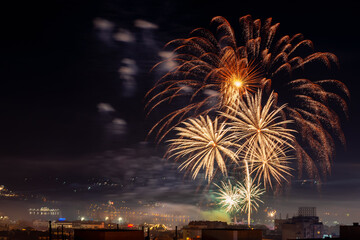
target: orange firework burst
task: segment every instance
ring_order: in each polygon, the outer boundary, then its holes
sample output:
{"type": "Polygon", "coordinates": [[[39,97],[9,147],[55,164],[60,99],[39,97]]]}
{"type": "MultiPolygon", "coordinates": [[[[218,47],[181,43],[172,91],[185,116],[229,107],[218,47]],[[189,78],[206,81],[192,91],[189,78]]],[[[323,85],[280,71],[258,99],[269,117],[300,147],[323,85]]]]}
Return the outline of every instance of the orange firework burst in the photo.
{"type": "MultiPolygon", "coordinates": [[[[246,92],[253,92],[264,85],[264,80],[258,67],[240,55],[236,48],[228,46],[220,47],[219,43],[215,38],[215,36],[203,29],[196,29],[191,33],[198,36],[194,36],[187,39],[179,39],[171,41],[166,45],[176,45],[174,58],[168,60],[177,61],[178,65],[162,77],[155,86],[147,93],[147,97],[151,95],[146,107],[149,108],[149,113],[162,103],[174,101],[177,97],[183,97],[188,98],[189,102],[185,107],[183,106],[167,115],[151,129],[150,133],[159,125],[160,140],[167,134],[166,129],[171,128],[171,124],[180,122],[186,118],[206,114],[213,110],[217,110],[235,102],[246,92]]],[[[230,27],[228,30],[234,33],[230,27]]]]}
{"type": "MultiPolygon", "coordinates": [[[[334,149],[334,141],[332,136],[336,136],[345,145],[345,139],[341,129],[339,117],[330,107],[335,107],[347,113],[347,105],[344,99],[349,97],[349,91],[341,81],[330,79],[312,80],[303,78],[306,74],[306,68],[315,67],[322,70],[320,63],[328,68],[338,64],[336,55],[326,52],[315,52],[311,41],[304,38],[302,34],[298,34],[276,38],[276,34],[279,24],[272,24],[272,18],[267,19],[262,26],[260,19],[252,20],[251,15],[240,18],[240,23],[242,27],[244,44],[242,48],[243,55],[260,66],[267,81],[264,87],[268,92],[272,89],[276,92],[278,102],[287,102],[287,107],[282,111],[286,118],[294,120],[294,126],[298,133],[294,146],[297,150],[298,168],[300,176],[304,166],[310,177],[320,178],[321,170],[324,176],[329,172],[334,149]]],[[[219,21],[225,23],[220,16],[219,21]]]]}
{"type": "Polygon", "coordinates": [[[252,92],[261,86],[261,76],[260,72],[258,72],[256,67],[248,63],[247,59],[240,57],[231,47],[225,50],[218,67],[213,70],[208,74],[210,74],[211,82],[213,82],[214,86],[221,86],[218,90],[221,101],[220,102],[220,106],[226,106],[236,104],[237,100],[240,99],[245,92],[252,92]]]}

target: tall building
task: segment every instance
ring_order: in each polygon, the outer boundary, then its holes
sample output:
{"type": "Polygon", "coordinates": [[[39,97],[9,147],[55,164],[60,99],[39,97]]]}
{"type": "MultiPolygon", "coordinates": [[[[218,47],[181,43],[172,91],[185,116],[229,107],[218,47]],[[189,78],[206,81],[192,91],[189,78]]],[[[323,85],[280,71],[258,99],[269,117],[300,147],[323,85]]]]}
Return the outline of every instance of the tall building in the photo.
{"type": "Polygon", "coordinates": [[[284,219],[275,219],[275,230],[282,233],[282,240],[293,239],[321,238],[323,237],[323,226],[322,222],[319,222],[319,217],[316,216],[316,207],[300,207],[298,211],[298,216],[290,218],[284,219]]]}
{"type": "Polygon", "coordinates": [[[316,211],[316,207],[299,207],[298,212],[298,216],[311,217],[317,216],[316,211]]]}

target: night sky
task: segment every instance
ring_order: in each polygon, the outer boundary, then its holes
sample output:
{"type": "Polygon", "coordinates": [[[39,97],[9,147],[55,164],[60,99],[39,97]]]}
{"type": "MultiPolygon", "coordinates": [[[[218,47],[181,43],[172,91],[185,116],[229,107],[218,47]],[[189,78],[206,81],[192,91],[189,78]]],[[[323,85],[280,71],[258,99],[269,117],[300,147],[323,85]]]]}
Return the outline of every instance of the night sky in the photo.
{"type": "MultiPolygon", "coordinates": [[[[0,184],[18,193],[30,195],[37,194],[56,201],[72,210],[84,202],[126,199],[128,201],[146,200],[194,206],[204,201],[207,197],[196,189],[200,181],[191,181],[176,170],[176,164],[162,159],[164,149],[162,145],[156,146],[151,138],[146,142],[147,132],[156,120],[156,115],[146,118],[144,108],[145,103],[144,96],[162,74],[156,71],[150,72],[151,67],[162,59],[163,45],[172,39],[186,37],[191,30],[198,27],[208,27],[212,17],[219,15],[226,17],[236,30],[239,17],[248,14],[263,20],[271,16],[274,22],[280,22],[280,35],[302,33],[314,42],[315,50],[335,53],[340,60],[340,69],[334,70],[336,77],[347,85],[351,94],[349,105],[350,120],[343,120],[343,127],[347,141],[346,149],[338,144],[332,172],[320,189],[294,180],[292,186],[278,196],[269,194],[266,204],[285,214],[294,214],[298,206],[316,206],[319,212],[331,211],[340,213],[334,219],[347,224],[360,219],[360,169],[358,139],[360,132],[360,95],[356,90],[360,86],[358,77],[359,33],[358,9],[345,2],[327,2],[302,1],[295,5],[246,1],[219,1],[211,5],[208,1],[143,1],[137,0],[127,1],[105,0],[101,1],[58,1],[15,3],[5,9],[7,13],[1,23],[0,80],[0,106],[2,114],[0,121],[0,184]],[[107,187],[88,190],[94,183],[108,179],[117,184],[115,188],[107,187]]],[[[18,217],[10,206],[20,206],[24,208],[34,205],[41,206],[37,198],[30,201],[1,200],[0,211],[18,217]]]]}

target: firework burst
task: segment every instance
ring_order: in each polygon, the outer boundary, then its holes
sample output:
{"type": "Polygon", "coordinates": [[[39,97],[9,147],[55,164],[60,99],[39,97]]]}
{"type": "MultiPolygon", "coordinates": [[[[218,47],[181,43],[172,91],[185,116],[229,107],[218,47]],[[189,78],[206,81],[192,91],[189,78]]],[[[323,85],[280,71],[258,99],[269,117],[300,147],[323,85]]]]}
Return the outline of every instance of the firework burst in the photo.
{"type": "Polygon", "coordinates": [[[321,71],[308,71],[309,66],[327,70],[338,63],[335,55],[331,53],[314,51],[312,42],[300,35],[277,37],[278,23],[273,24],[271,17],[263,22],[248,15],[240,18],[241,38],[237,40],[233,28],[224,17],[214,17],[211,22],[214,32],[201,28],[193,30],[189,38],[173,40],[166,45],[174,48],[174,57],[168,60],[177,65],[162,77],[147,94],[149,113],[164,103],[171,103],[173,107],[150,131],[157,129],[159,142],[173,129],[176,133],[176,139],[169,140],[169,149],[166,156],[181,161],[180,170],[188,170],[194,179],[203,168],[208,182],[212,181],[218,170],[226,177],[229,169],[228,162],[242,167],[241,177],[245,183],[238,183],[235,187],[222,181],[219,194],[221,205],[229,212],[240,210],[247,213],[249,226],[251,213],[258,209],[264,189],[260,188],[262,180],[265,186],[272,186],[272,180],[279,184],[290,175],[289,153],[294,151],[298,164],[299,177],[305,167],[309,176],[320,179],[320,175],[325,175],[330,172],[336,138],[345,145],[345,139],[341,129],[339,113],[347,117],[347,100],[350,93],[343,83],[335,79],[309,78],[308,73],[321,71]],[[213,122],[208,115],[219,115],[213,122]],[[287,128],[290,123],[293,130],[287,128]]]}
{"type": "Polygon", "coordinates": [[[278,211],[275,210],[271,210],[267,212],[268,217],[272,218],[276,216],[276,212],[278,211]]]}
{"type": "MultiPolygon", "coordinates": [[[[336,56],[328,52],[316,52],[312,42],[300,34],[289,36],[276,37],[279,24],[272,24],[272,18],[268,19],[262,23],[259,19],[253,20],[250,15],[239,18],[242,31],[242,37],[239,49],[242,56],[257,64],[260,68],[265,79],[264,89],[268,92],[272,90],[276,92],[277,102],[288,102],[287,106],[283,110],[283,114],[289,119],[294,120],[294,126],[298,133],[294,145],[297,151],[298,167],[300,176],[304,165],[310,177],[320,178],[322,172],[324,177],[331,169],[331,162],[334,150],[334,136],[345,145],[345,140],[338,115],[330,107],[342,110],[347,117],[347,105],[344,99],[349,97],[349,91],[342,82],[332,79],[307,79],[303,77],[312,76],[305,70],[316,67],[317,71],[324,70],[324,66],[328,69],[338,64],[336,56]]],[[[226,20],[221,17],[216,17],[218,25],[229,24],[226,20]]]]}
{"type": "Polygon", "coordinates": [[[219,169],[223,175],[227,175],[227,170],[226,161],[229,160],[237,165],[238,161],[238,156],[233,149],[237,147],[227,133],[226,122],[219,122],[217,117],[213,122],[208,115],[204,119],[201,115],[198,119],[190,119],[182,124],[185,126],[175,128],[177,138],[175,139],[169,140],[170,146],[167,154],[170,158],[172,157],[178,160],[186,158],[179,166],[180,170],[189,169],[192,173],[192,177],[195,179],[201,169],[205,169],[205,177],[210,183],[217,169],[219,169]]]}
{"type": "Polygon", "coordinates": [[[237,212],[240,208],[240,204],[241,196],[239,190],[237,186],[233,186],[230,181],[227,182],[221,181],[221,186],[215,184],[218,188],[219,192],[216,193],[217,195],[218,204],[228,213],[237,212]]]}
{"type": "Polygon", "coordinates": [[[257,93],[253,94],[246,93],[244,98],[243,98],[238,101],[238,105],[233,105],[228,107],[229,111],[220,113],[222,116],[229,120],[229,125],[234,138],[241,144],[239,151],[243,151],[243,148],[247,148],[245,157],[252,158],[252,153],[256,147],[263,146],[270,148],[274,145],[286,145],[291,148],[293,148],[292,143],[295,137],[291,134],[295,131],[286,127],[286,126],[294,121],[290,120],[281,120],[281,112],[287,105],[283,105],[273,110],[274,104],[274,95],[272,92],[263,107],[262,104],[262,91],[258,90],[257,93]]]}
{"type": "Polygon", "coordinates": [[[257,211],[259,204],[264,202],[260,198],[265,192],[265,190],[261,188],[260,184],[255,184],[251,178],[247,177],[243,183],[238,181],[234,187],[228,179],[228,182],[221,181],[221,186],[215,184],[218,188],[219,192],[215,193],[218,195],[217,198],[219,201],[219,205],[228,213],[235,213],[239,211],[243,212],[248,214],[248,224],[250,227],[250,216],[253,211],[257,211]]]}
{"type": "Polygon", "coordinates": [[[146,106],[150,112],[163,103],[174,101],[179,97],[183,97],[189,101],[186,107],[182,106],[178,109],[171,112],[153,127],[150,132],[157,128],[159,129],[159,135],[160,141],[168,133],[167,128],[190,117],[208,114],[211,111],[221,109],[230,104],[235,104],[238,99],[246,92],[254,92],[265,83],[260,71],[255,64],[249,62],[247,58],[243,58],[236,49],[228,46],[220,47],[219,43],[211,33],[202,31],[205,29],[196,29],[191,33],[201,35],[192,37],[188,39],[177,39],[172,41],[167,44],[169,46],[175,46],[175,54],[171,61],[175,61],[179,64],[162,77],[154,87],[146,95],[150,98],[146,106]]]}
{"type": "Polygon", "coordinates": [[[268,184],[272,189],[272,178],[279,184],[283,181],[287,181],[287,176],[291,176],[290,171],[293,169],[289,166],[290,162],[289,161],[291,158],[288,153],[290,149],[285,145],[280,145],[276,144],[271,146],[260,146],[255,149],[252,155],[250,171],[250,174],[255,174],[254,179],[258,179],[258,183],[263,182],[265,190],[268,184]]]}
{"type": "Polygon", "coordinates": [[[174,57],[169,60],[178,63],[175,67],[161,78],[155,86],[147,95],[149,99],[147,107],[149,112],[166,102],[176,102],[176,98],[189,103],[180,106],[166,115],[150,132],[158,129],[159,142],[177,124],[188,118],[205,115],[214,110],[228,110],[228,106],[234,106],[247,92],[252,93],[263,88],[264,93],[272,95],[274,103],[287,102],[286,107],[281,107],[281,112],[286,118],[294,120],[294,127],[297,131],[296,138],[292,145],[296,148],[299,175],[305,167],[309,176],[319,178],[321,173],[325,174],[329,172],[334,149],[334,136],[345,145],[345,139],[341,129],[339,117],[330,107],[343,110],[346,116],[347,106],[345,99],[349,98],[349,92],[342,82],[332,79],[305,79],[307,68],[311,66],[319,67],[319,63],[329,68],[338,64],[335,54],[324,52],[317,52],[313,50],[313,43],[299,34],[292,36],[277,36],[278,23],[273,24],[271,17],[262,22],[258,19],[254,20],[248,15],[240,18],[241,36],[237,41],[233,28],[224,17],[216,17],[212,19],[211,23],[215,30],[212,32],[203,28],[199,28],[192,31],[189,38],[173,40],[166,45],[174,47],[174,57]]]}
{"type": "Polygon", "coordinates": [[[261,188],[261,184],[257,184],[249,177],[247,177],[244,182],[245,183],[239,182],[238,182],[237,186],[240,196],[240,211],[241,211],[248,214],[248,224],[250,227],[250,217],[252,212],[257,210],[259,206],[259,204],[264,202],[259,198],[265,193],[265,190],[261,188]]]}

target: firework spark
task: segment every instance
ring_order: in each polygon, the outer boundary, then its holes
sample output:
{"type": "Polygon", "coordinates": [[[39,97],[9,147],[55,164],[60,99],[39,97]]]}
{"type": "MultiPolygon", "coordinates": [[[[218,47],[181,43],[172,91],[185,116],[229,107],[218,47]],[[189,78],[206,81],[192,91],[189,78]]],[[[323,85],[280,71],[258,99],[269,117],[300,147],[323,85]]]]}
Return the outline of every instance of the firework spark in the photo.
{"type": "Polygon", "coordinates": [[[268,215],[267,213],[268,217],[272,218],[275,217],[277,211],[276,210],[275,210],[268,211],[268,215]]]}
{"type": "Polygon", "coordinates": [[[216,169],[220,170],[222,174],[227,175],[227,170],[226,161],[229,160],[236,164],[238,163],[238,156],[232,149],[237,147],[227,133],[228,132],[225,122],[219,123],[217,117],[213,122],[208,115],[204,119],[201,115],[198,119],[190,119],[186,122],[183,123],[184,127],[176,127],[177,135],[178,138],[170,140],[169,139],[170,147],[168,151],[169,158],[173,157],[178,160],[186,157],[186,160],[182,162],[180,166],[179,165],[180,170],[189,169],[192,173],[192,177],[195,179],[201,169],[205,169],[205,178],[210,182],[214,176],[216,169]]]}

